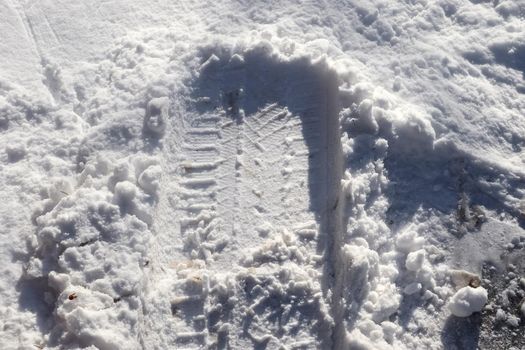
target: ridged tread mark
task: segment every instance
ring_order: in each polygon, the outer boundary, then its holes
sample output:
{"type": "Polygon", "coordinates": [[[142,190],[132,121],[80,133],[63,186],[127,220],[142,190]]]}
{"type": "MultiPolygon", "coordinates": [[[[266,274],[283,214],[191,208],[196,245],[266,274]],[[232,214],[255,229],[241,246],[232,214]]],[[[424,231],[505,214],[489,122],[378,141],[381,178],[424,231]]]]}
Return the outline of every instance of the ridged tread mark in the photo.
{"type": "MultiPolygon", "coordinates": [[[[291,104],[284,107],[281,102],[269,105],[250,115],[245,116],[240,103],[237,109],[225,111],[217,109],[203,115],[188,109],[183,112],[185,124],[180,130],[181,140],[180,154],[172,158],[177,160],[178,175],[171,179],[181,191],[177,195],[179,200],[173,202],[172,207],[177,212],[168,214],[178,218],[181,236],[190,236],[188,242],[195,244],[184,252],[190,259],[201,258],[207,260],[206,271],[211,274],[220,273],[237,262],[241,255],[240,251],[260,247],[266,239],[256,233],[257,226],[267,221],[277,227],[291,227],[304,222],[315,223],[292,230],[303,237],[317,240],[320,235],[329,236],[338,234],[339,227],[329,225],[329,221],[336,222],[337,216],[326,213],[333,207],[333,196],[330,182],[335,181],[336,172],[331,172],[330,153],[336,149],[326,141],[338,135],[327,135],[330,124],[337,125],[337,118],[326,104],[331,97],[323,77],[313,72],[314,79],[303,79],[297,75],[297,83],[276,91],[280,94],[291,89],[291,104]],[[234,241],[226,254],[215,252],[205,239],[225,235],[230,242],[234,241]],[[200,185],[204,181],[208,180],[210,195],[200,185]]],[[[188,346],[202,347],[213,342],[211,333],[216,332],[206,319],[213,305],[205,290],[200,300],[188,301],[197,312],[184,322],[179,331],[179,341],[188,346]]],[[[274,332],[281,331],[264,321],[271,310],[263,310],[260,319],[247,326],[252,330],[260,329],[279,338],[274,332]]],[[[327,256],[338,247],[339,239],[323,238],[332,241],[319,248],[325,250],[327,256]]],[[[245,336],[232,334],[231,344],[243,344],[245,336]]],[[[322,289],[328,296],[334,284],[330,280],[322,289]]],[[[315,243],[307,243],[315,255],[315,243]]],[[[191,294],[180,289],[180,297],[191,294]]],[[[319,333],[317,340],[323,342],[325,337],[319,333]]],[[[237,297],[243,298],[242,291],[235,291],[237,297]]],[[[289,101],[289,95],[283,95],[283,101],[289,101]]],[[[339,307],[338,302],[333,302],[332,307],[339,307]]],[[[240,302],[252,303],[248,298],[240,302]]],[[[305,314],[306,319],[316,320],[305,314]]],[[[339,334],[332,340],[339,341],[339,334]]],[[[334,265],[339,261],[335,260],[329,264],[334,265]]]]}
{"type": "MultiPolygon", "coordinates": [[[[188,257],[189,261],[196,258],[207,260],[212,258],[214,244],[216,244],[216,233],[223,224],[223,220],[217,212],[221,170],[225,163],[220,145],[223,135],[219,124],[222,118],[212,115],[202,115],[190,120],[185,120],[181,144],[182,152],[177,163],[177,169],[175,198],[171,203],[180,228],[180,235],[184,243],[182,249],[188,257]]],[[[194,349],[206,347],[210,342],[208,329],[207,302],[208,295],[206,288],[202,287],[199,294],[188,294],[187,287],[180,287],[179,296],[172,300],[172,313],[177,321],[175,340],[178,345],[194,349]]],[[[200,285],[204,284],[200,276],[194,276],[195,284],[200,285]]]]}

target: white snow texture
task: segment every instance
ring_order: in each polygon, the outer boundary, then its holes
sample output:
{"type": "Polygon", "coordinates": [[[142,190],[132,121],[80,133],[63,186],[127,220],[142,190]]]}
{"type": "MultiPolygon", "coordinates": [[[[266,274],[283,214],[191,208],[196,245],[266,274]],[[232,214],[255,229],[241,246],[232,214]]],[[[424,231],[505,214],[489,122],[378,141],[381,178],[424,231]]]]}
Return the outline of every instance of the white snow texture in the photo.
{"type": "MultiPolygon", "coordinates": [[[[484,348],[484,325],[499,321],[516,330],[525,322],[525,282],[521,282],[525,183],[525,2],[521,0],[492,1],[444,0],[283,1],[279,2],[166,0],[66,1],[0,0],[0,342],[0,349],[461,349],[484,348]],[[498,284],[490,280],[486,271],[509,271],[504,301],[496,301],[498,284]],[[454,333],[457,323],[470,331],[454,333]]],[[[523,328],[511,338],[517,344],[525,343],[523,328]]]]}
{"type": "Polygon", "coordinates": [[[469,286],[466,286],[457,291],[451,299],[449,304],[449,308],[454,315],[460,317],[466,317],[471,315],[472,313],[481,311],[485,305],[488,297],[487,292],[483,287],[473,288],[469,286]]]}

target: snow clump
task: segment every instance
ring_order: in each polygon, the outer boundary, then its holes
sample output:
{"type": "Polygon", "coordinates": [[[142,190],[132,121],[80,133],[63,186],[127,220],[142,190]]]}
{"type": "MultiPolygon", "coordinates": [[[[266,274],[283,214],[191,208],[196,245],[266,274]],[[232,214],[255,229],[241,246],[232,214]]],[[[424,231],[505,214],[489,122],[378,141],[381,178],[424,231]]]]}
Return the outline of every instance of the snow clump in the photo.
{"type": "Polygon", "coordinates": [[[149,101],[147,105],[145,121],[144,120],[145,127],[148,131],[158,136],[162,136],[166,128],[166,124],[168,116],[169,99],[166,97],[162,97],[160,98],[154,98],[149,101]]]}
{"type": "Polygon", "coordinates": [[[487,291],[483,287],[473,288],[469,286],[466,286],[457,291],[455,295],[451,299],[448,306],[453,315],[460,317],[467,317],[471,315],[475,312],[481,311],[488,299],[487,291]]]}

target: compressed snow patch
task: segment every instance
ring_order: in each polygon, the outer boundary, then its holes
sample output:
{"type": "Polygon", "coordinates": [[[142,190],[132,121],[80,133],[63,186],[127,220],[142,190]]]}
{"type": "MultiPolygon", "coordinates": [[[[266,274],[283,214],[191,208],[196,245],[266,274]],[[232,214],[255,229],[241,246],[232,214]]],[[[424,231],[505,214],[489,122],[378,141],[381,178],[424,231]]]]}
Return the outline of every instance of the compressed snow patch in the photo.
{"type": "Polygon", "coordinates": [[[460,317],[469,317],[472,313],[481,311],[487,301],[488,297],[486,289],[482,287],[474,288],[468,286],[458,290],[454,296],[451,299],[448,306],[453,315],[460,317]]]}

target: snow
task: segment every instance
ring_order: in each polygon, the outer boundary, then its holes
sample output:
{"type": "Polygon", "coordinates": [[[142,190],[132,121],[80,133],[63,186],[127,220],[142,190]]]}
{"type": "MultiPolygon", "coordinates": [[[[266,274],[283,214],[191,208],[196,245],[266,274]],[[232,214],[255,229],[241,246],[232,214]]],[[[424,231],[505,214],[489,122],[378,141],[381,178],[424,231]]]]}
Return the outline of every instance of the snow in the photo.
{"type": "Polygon", "coordinates": [[[168,117],[169,100],[166,96],[161,98],[155,98],[150,100],[147,105],[146,111],[145,122],[145,126],[146,130],[157,135],[161,137],[165,130],[168,117]]]}
{"type": "Polygon", "coordinates": [[[0,198],[0,335],[4,349],[173,349],[177,348],[360,349],[424,349],[525,346],[522,331],[525,292],[523,256],[524,160],[524,2],[520,0],[493,2],[457,0],[399,2],[382,0],[335,2],[308,1],[269,3],[226,1],[46,1],[0,0],[0,198]]]}
{"type": "Polygon", "coordinates": [[[451,312],[456,316],[461,317],[465,317],[469,316],[474,312],[478,312],[482,310],[488,299],[487,291],[483,287],[479,287],[475,288],[468,286],[466,286],[457,291],[451,298],[448,306],[451,312]]]}
{"type": "Polygon", "coordinates": [[[425,261],[425,250],[421,249],[422,250],[415,251],[408,254],[407,257],[405,264],[407,270],[416,272],[420,270],[423,266],[423,264],[425,261]]]}

